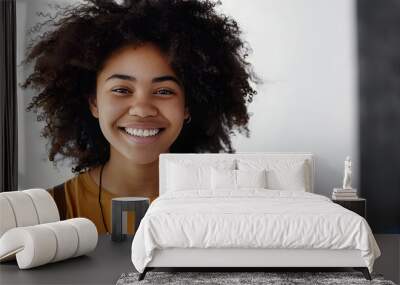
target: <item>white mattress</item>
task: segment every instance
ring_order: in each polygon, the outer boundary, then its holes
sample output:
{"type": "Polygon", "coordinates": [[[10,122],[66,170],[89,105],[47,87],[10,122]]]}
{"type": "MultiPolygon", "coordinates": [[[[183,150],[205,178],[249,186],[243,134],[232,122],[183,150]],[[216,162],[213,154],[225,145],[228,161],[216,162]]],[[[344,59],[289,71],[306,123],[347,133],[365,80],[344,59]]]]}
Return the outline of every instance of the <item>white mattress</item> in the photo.
{"type": "Polygon", "coordinates": [[[142,221],[132,242],[132,261],[136,269],[141,273],[153,257],[155,249],[180,248],[231,248],[310,249],[353,249],[360,250],[362,257],[371,273],[374,261],[380,254],[379,250],[370,228],[364,218],[334,203],[324,196],[305,192],[252,189],[248,189],[225,196],[217,197],[197,196],[196,192],[186,191],[184,196],[173,192],[162,195],[153,202],[142,221]]]}

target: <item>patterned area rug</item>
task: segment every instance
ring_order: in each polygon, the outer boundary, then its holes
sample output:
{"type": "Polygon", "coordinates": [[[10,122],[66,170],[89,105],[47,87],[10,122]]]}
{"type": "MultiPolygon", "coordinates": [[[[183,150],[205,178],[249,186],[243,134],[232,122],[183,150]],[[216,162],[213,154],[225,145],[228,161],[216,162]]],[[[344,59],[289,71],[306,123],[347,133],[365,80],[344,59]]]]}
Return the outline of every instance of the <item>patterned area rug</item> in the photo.
{"type": "Polygon", "coordinates": [[[146,274],[145,280],[138,281],[139,273],[134,273],[122,274],[116,285],[151,284],[155,284],[159,285],[168,284],[174,285],[195,284],[231,285],[236,284],[269,284],[273,285],[316,284],[342,285],[351,284],[364,284],[395,285],[395,283],[391,281],[383,279],[382,275],[371,274],[373,280],[369,281],[365,279],[361,272],[157,272],[151,271],[146,274]]]}

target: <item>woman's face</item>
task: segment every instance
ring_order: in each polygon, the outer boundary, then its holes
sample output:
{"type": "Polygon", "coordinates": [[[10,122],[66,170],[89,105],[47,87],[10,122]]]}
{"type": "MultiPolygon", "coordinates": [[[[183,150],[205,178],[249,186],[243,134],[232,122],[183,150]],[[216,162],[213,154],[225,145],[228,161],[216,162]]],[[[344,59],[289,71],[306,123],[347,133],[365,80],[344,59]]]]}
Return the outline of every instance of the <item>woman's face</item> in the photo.
{"type": "Polygon", "coordinates": [[[188,117],[188,113],[185,108],[185,100],[183,88],[179,82],[167,59],[158,48],[150,44],[146,44],[138,47],[126,46],[113,53],[106,61],[103,68],[97,76],[97,89],[96,100],[90,102],[90,108],[93,115],[98,119],[103,134],[110,144],[111,154],[115,151],[132,161],[139,164],[146,164],[156,161],[160,153],[168,152],[169,148],[178,136],[182,128],[184,119],[188,117]]]}

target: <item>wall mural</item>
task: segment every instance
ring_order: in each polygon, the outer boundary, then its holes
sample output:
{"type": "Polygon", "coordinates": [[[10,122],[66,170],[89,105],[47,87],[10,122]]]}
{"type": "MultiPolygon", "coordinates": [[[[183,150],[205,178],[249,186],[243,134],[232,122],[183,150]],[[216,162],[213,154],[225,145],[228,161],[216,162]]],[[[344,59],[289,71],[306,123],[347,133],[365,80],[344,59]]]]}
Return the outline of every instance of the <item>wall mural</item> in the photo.
{"type": "MultiPolygon", "coordinates": [[[[360,196],[367,198],[367,216],[375,233],[400,233],[400,182],[399,178],[400,160],[399,110],[400,106],[400,5],[398,1],[391,0],[378,2],[366,1],[357,1],[358,25],[359,73],[359,104],[360,196]]],[[[92,86],[86,85],[75,86],[68,78],[79,75],[91,81],[91,72],[78,72],[78,70],[89,70],[96,65],[95,58],[99,58],[96,53],[89,50],[84,54],[73,53],[86,43],[70,30],[63,31],[63,41],[59,41],[58,52],[49,60],[42,60],[41,65],[65,75],[64,80],[41,93],[32,104],[31,109],[41,106],[50,111],[41,118],[51,122],[45,131],[49,138],[53,137],[50,156],[56,160],[59,154],[74,156],[77,172],[94,165],[101,166],[118,147],[109,149],[106,140],[116,142],[114,133],[109,127],[114,118],[108,117],[94,127],[90,127],[100,119],[99,114],[111,114],[118,117],[118,104],[112,104],[113,110],[101,109],[105,101],[89,101],[92,86]],[[86,97],[79,101],[68,101],[66,94],[75,87],[86,97]],[[86,124],[76,125],[72,129],[67,127],[79,117],[84,115],[86,124]],[[68,65],[51,66],[59,60],[64,61],[71,58],[68,65]],[[57,109],[64,104],[77,107],[66,113],[65,108],[57,109]],[[75,44],[66,48],[66,33],[75,44]],[[48,97],[52,91],[60,95],[54,101],[48,97]],[[80,134],[80,140],[70,141],[76,134],[80,134]],[[80,147],[80,153],[73,150],[76,146],[80,147]],[[101,139],[95,136],[101,133],[105,134],[101,139]],[[82,112],[83,108],[91,112],[82,112]],[[61,115],[58,120],[52,120],[61,115]],[[63,94],[56,90],[63,90],[63,94]]],[[[133,122],[123,121],[118,135],[128,136],[134,134],[143,140],[149,140],[161,133],[168,134],[168,139],[154,152],[141,152],[140,160],[146,163],[168,147],[177,152],[212,151],[231,151],[229,133],[234,125],[245,134],[248,117],[243,100],[251,101],[255,91],[245,81],[255,79],[252,74],[237,66],[228,59],[225,61],[242,81],[238,82],[230,81],[230,86],[221,86],[213,90],[215,96],[218,92],[226,93],[227,88],[241,90],[240,94],[234,95],[229,102],[233,102],[229,114],[221,114],[220,101],[210,105],[208,101],[217,96],[198,97],[198,101],[189,100],[174,111],[170,120],[172,128],[169,133],[166,121],[153,121],[151,131],[139,133],[128,125],[133,122]],[[190,132],[192,126],[203,131],[190,132]],[[220,123],[211,125],[216,119],[220,123]],[[214,108],[204,108],[204,104],[214,108]]],[[[206,86],[201,81],[208,82],[218,70],[211,65],[209,69],[200,74],[209,76],[205,78],[197,76],[195,69],[189,71],[180,61],[173,66],[188,75],[186,79],[194,83],[190,86],[202,86],[191,90],[200,94],[206,86]]],[[[176,41],[172,47],[182,56],[191,52],[196,55],[185,55],[193,61],[197,54],[197,61],[207,60],[200,49],[194,50],[186,49],[176,41]]],[[[170,88],[158,90],[160,97],[168,97],[170,93],[180,89],[178,76],[173,76],[162,82],[168,82],[170,88]]],[[[35,73],[28,85],[37,86],[50,82],[54,73],[49,74],[35,73]]],[[[32,58],[50,54],[55,41],[48,41],[36,50],[32,58]]],[[[143,52],[154,59],[163,60],[157,50],[142,49],[134,52],[143,52]]],[[[120,61],[124,62],[124,55],[133,51],[125,50],[108,63],[110,68],[120,61]]],[[[103,182],[107,188],[111,177],[118,177],[110,174],[105,165],[103,182]]],[[[121,96],[131,91],[125,86],[110,91],[121,96]]],[[[103,168],[97,167],[92,176],[99,183],[103,168]]],[[[150,176],[142,181],[155,181],[147,188],[156,189],[156,182],[148,171],[150,176]]],[[[105,50],[113,50],[116,43],[109,41],[105,50]]],[[[94,39],[97,34],[91,34],[86,40],[94,39]]],[[[114,76],[113,80],[123,80],[128,79],[114,76]]],[[[109,83],[111,79],[103,77],[103,82],[109,83]]],[[[4,187],[2,191],[12,189],[16,187],[4,187]]],[[[6,176],[17,178],[17,173],[6,176]]],[[[112,38],[111,33],[101,36],[112,38]]],[[[156,190],[149,194],[154,198],[156,190]]],[[[126,37],[130,31],[124,31],[126,37]]],[[[16,168],[16,163],[10,166],[16,168]]],[[[143,188],[141,184],[136,188],[143,188]]]]}

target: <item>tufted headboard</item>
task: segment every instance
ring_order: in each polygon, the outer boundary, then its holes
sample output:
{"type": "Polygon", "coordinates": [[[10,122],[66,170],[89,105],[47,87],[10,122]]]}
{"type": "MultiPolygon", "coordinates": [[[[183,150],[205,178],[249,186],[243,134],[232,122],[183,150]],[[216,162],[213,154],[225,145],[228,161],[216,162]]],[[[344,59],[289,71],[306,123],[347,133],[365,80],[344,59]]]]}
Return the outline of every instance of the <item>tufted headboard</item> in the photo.
{"type": "Polygon", "coordinates": [[[185,154],[168,153],[166,154],[161,154],[159,160],[159,194],[162,195],[167,191],[168,174],[167,173],[169,163],[182,163],[190,168],[190,165],[203,166],[210,165],[221,162],[226,163],[231,163],[237,169],[238,165],[245,165],[253,162],[258,163],[264,163],[273,167],[276,164],[304,163],[304,169],[305,191],[310,192],[314,192],[314,176],[315,168],[313,155],[310,153],[237,153],[233,154],[225,153],[203,153],[199,154],[195,153],[185,154]]]}

